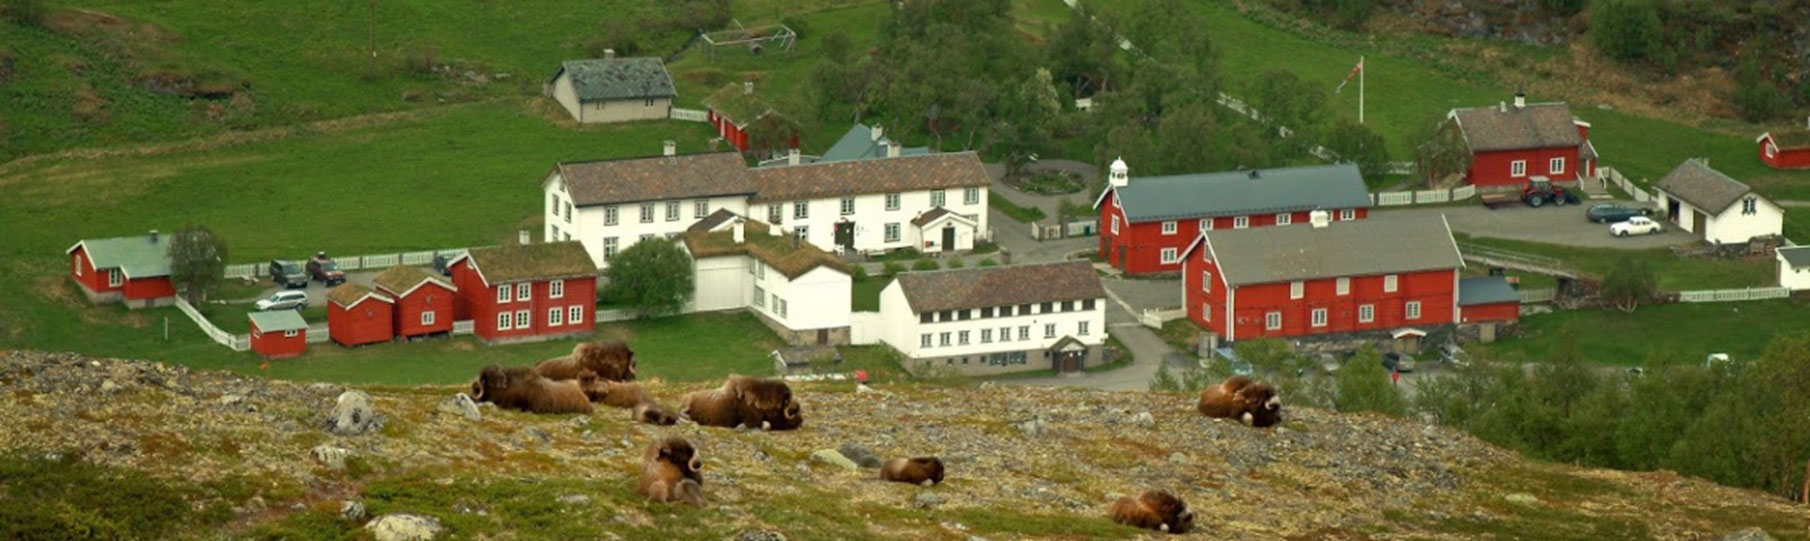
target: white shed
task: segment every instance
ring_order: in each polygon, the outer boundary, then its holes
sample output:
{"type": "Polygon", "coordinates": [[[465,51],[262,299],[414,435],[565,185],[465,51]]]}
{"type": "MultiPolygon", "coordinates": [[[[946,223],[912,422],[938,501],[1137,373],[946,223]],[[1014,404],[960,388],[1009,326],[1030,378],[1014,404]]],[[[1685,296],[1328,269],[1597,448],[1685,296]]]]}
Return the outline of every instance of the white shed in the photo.
{"type": "Polygon", "coordinates": [[[1801,291],[1810,290],[1810,246],[1798,246],[1794,247],[1781,248],[1776,251],[1776,256],[1779,263],[1779,284],[1791,291],[1801,291]]]}
{"type": "Polygon", "coordinates": [[[579,123],[599,123],[668,118],[676,91],[673,80],[660,57],[617,58],[609,51],[605,58],[566,61],[547,82],[544,93],[558,101],[579,123]]]}
{"type": "Polygon", "coordinates": [[[1692,159],[1684,162],[1669,173],[1655,186],[1660,195],[1660,201],[1674,227],[1696,234],[1713,243],[1744,243],[1755,237],[1779,235],[1782,229],[1784,211],[1780,206],[1755,192],[1747,185],[1711,168],[1700,160],[1692,159]]]}

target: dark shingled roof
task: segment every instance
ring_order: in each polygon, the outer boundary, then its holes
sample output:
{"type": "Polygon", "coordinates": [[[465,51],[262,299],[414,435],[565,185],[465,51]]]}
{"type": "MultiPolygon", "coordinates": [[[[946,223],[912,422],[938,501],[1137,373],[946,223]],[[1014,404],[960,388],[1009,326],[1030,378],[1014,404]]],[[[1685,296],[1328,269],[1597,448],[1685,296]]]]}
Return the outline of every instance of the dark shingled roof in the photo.
{"type": "MultiPolygon", "coordinates": [[[[1224,280],[1231,286],[1301,280],[1394,274],[1418,271],[1462,268],[1463,261],[1443,216],[1405,218],[1376,218],[1352,221],[1337,221],[1321,228],[1301,225],[1230,230],[1211,230],[1203,234],[1224,280]]],[[[1202,249],[1198,240],[1183,257],[1202,249]]]]}
{"type": "Polygon", "coordinates": [[[487,285],[524,281],[596,276],[598,269],[579,241],[566,241],[560,242],[529,244],[509,244],[492,247],[470,249],[466,256],[477,266],[487,285]]]}
{"type": "Polygon", "coordinates": [[[687,228],[687,232],[694,232],[707,233],[737,217],[737,214],[726,209],[719,209],[703,218],[687,228]]]}
{"type": "Polygon", "coordinates": [[[912,311],[920,312],[1104,298],[1105,294],[1101,281],[1090,263],[1082,260],[1057,263],[902,273],[896,279],[912,311]]]}
{"type": "Polygon", "coordinates": [[[929,211],[925,212],[914,218],[910,222],[914,225],[921,227],[926,225],[946,215],[957,214],[942,207],[937,207],[929,211]]]}
{"type": "Polygon", "coordinates": [[[676,95],[672,78],[659,57],[634,57],[630,58],[577,60],[563,62],[559,71],[569,74],[576,95],[580,101],[669,97],[676,95]]]}
{"type": "Polygon", "coordinates": [[[357,302],[366,295],[371,295],[374,299],[385,302],[394,302],[388,297],[379,293],[368,287],[351,283],[343,283],[328,292],[327,296],[330,301],[343,307],[349,307],[357,302]]]}
{"type": "Polygon", "coordinates": [[[1674,197],[1713,214],[1718,214],[1752,191],[1750,187],[1710,167],[1697,159],[1689,159],[1682,163],[1660,180],[1654,187],[1674,197]]]}
{"type": "Polygon", "coordinates": [[[789,235],[772,236],[769,232],[769,226],[761,221],[749,220],[744,223],[744,243],[734,243],[733,231],[728,229],[716,231],[701,230],[694,226],[681,237],[694,258],[700,259],[704,258],[735,255],[747,255],[762,261],[790,279],[794,279],[820,266],[828,267],[844,273],[849,273],[849,266],[840,259],[808,242],[796,241],[789,235]]]}
{"type": "Polygon", "coordinates": [[[1473,151],[1487,151],[1566,147],[1577,147],[1584,142],[1568,106],[1563,103],[1531,104],[1519,109],[1509,104],[1505,112],[1498,106],[1455,109],[1452,113],[1457,119],[1463,135],[1473,151]]]}
{"type": "Polygon", "coordinates": [[[554,169],[566,183],[566,188],[576,205],[585,206],[697,197],[739,195],[752,195],[755,191],[751,174],[739,154],[732,152],[566,163],[558,163],[554,169]]]}
{"type": "Polygon", "coordinates": [[[1260,170],[1242,171],[1131,178],[1127,186],[1111,188],[1117,196],[1128,220],[1134,222],[1301,211],[1320,209],[1368,208],[1372,206],[1370,196],[1358,168],[1350,163],[1260,170]]]}
{"type": "MultiPolygon", "coordinates": [[[[753,171],[756,193],[751,202],[806,200],[862,194],[883,193],[984,186],[988,185],[990,178],[974,151],[926,155],[760,168],[753,171]]],[[[950,193],[949,197],[961,197],[950,193]]]]}
{"type": "MultiPolygon", "coordinates": [[[[872,128],[864,124],[856,123],[835,143],[823,153],[819,161],[826,162],[879,158],[887,156],[886,144],[889,140],[883,137],[876,141],[872,134],[872,128]]],[[[901,147],[900,156],[930,154],[928,147],[901,147]]]]}
{"type": "Polygon", "coordinates": [[[452,284],[438,276],[418,267],[410,266],[397,266],[387,269],[372,279],[374,285],[391,293],[399,295],[404,293],[424,282],[432,281],[450,289],[455,289],[452,284]]]}
{"type": "Polygon", "coordinates": [[[1787,263],[1794,268],[1803,268],[1810,267],[1810,246],[1800,246],[1796,247],[1782,247],[1777,249],[1777,253],[1784,258],[1787,263]]]}
{"type": "Polygon", "coordinates": [[[1519,302],[1519,294],[1507,281],[1504,276],[1487,276],[1485,277],[1467,277],[1460,280],[1458,295],[1458,305],[1465,306],[1511,302],[1519,302]]]}

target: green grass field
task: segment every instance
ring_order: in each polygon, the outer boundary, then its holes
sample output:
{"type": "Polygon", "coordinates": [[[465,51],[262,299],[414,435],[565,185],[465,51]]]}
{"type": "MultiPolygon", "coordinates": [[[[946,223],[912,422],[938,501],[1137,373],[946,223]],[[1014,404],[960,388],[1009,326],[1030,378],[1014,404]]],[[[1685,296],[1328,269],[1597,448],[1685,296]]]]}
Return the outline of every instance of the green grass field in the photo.
{"type": "Polygon", "coordinates": [[[1622,260],[1631,258],[1645,263],[1654,271],[1661,289],[1671,291],[1776,286],[1776,268],[1773,258],[1764,258],[1736,260],[1701,257],[1684,258],[1673,255],[1669,249],[1632,250],[1592,249],[1459,235],[1460,241],[1484,246],[1556,258],[1588,274],[1604,276],[1622,260]]]}
{"type": "Polygon", "coordinates": [[[886,276],[876,275],[867,279],[853,282],[851,296],[852,310],[859,312],[879,312],[880,294],[891,281],[886,276]]]}
{"type": "Polygon", "coordinates": [[[1521,334],[1487,346],[1479,345],[1508,360],[1540,361],[1558,347],[1560,340],[1570,339],[1592,363],[1638,366],[1650,356],[1670,362],[1701,363],[1707,353],[1724,352],[1738,359],[1752,359],[1759,355],[1774,335],[1785,333],[1810,331],[1810,317],[1805,317],[1807,307],[1802,300],[1776,300],[1763,302],[1687,303],[1639,307],[1632,315],[1617,311],[1588,309],[1556,312],[1521,318],[1521,334]]]}
{"type": "Polygon", "coordinates": [[[989,207],[998,210],[1012,219],[1024,223],[1029,223],[1043,220],[1047,217],[1041,208],[1020,206],[1006,198],[995,193],[989,192],[989,207]]]}

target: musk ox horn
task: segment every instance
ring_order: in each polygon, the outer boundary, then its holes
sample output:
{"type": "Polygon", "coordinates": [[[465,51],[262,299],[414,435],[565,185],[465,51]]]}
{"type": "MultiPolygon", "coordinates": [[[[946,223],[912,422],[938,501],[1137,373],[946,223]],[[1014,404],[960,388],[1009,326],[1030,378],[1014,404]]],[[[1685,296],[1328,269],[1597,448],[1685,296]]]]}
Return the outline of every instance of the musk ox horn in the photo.
{"type": "Polygon", "coordinates": [[[1266,409],[1274,410],[1277,409],[1281,406],[1281,401],[1279,396],[1274,396],[1269,399],[1265,404],[1266,409]]]}
{"type": "Polygon", "coordinates": [[[701,461],[702,460],[695,456],[691,458],[689,465],[693,471],[702,471],[702,465],[701,461]]]}

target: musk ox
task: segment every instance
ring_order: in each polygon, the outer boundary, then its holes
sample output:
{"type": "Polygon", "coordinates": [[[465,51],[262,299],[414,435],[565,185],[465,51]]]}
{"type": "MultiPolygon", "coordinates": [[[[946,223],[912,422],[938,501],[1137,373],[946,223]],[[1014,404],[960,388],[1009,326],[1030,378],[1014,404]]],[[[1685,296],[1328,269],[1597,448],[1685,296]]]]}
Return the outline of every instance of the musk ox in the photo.
{"type": "Polygon", "coordinates": [[[577,380],[556,381],[542,377],[529,368],[490,365],[482,369],[478,378],[471,386],[470,393],[475,402],[491,402],[502,408],[545,414],[558,413],[591,413],[594,409],[577,380]]]}
{"type": "Polygon", "coordinates": [[[900,482],[928,486],[942,482],[944,478],[944,465],[937,457],[917,457],[915,458],[897,458],[887,461],[880,470],[880,479],[887,481],[900,482]]]}
{"type": "Polygon", "coordinates": [[[681,415],[701,425],[733,428],[739,426],[757,427],[767,430],[791,430],[802,425],[801,405],[793,396],[791,390],[783,381],[765,380],[742,376],[731,376],[721,388],[688,393],[682,398],[681,415]]]}
{"type": "Polygon", "coordinates": [[[1160,531],[1173,534],[1187,533],[1192,529],[1194,517],[1184,501],[1166,491],[1157,490],[1144,492],[1135,497],[1129,496],[1122,497],[1112,505],[1109,512],[1112,520],[1119,523],[1135,527],[1160,531]]]}
{"type": "Polygon", "coordinates": [[[1244,376],[1232,376],[1221,383],[1202,389],[1198,405],[1199,411],[1208,417],[1238,419],[1249,426],[1268,427],[1280,423],[1282,414],[1280,396],[1274,388],[1264,383],[1257,383],[1244,376]]]}
{"type": "Polygon", "coordinates": [[[667,409],[650,401],[635,405],[631,411],[631,419],[638,422],[656,425],[673,425],[677,423],[678,417],[667,409]]]}
{"type": "Polygon", "coordinates": [[[686,503],[702,507],[705,503],[701,491],[702,478],[700,473],[702,462],[697,450],[684,438],[673,436],[657,442],[645,450],[642,461],[643,469],[636,491],[651,501],[663,503],[686,503]]]}
{"type": "Polygon", "coordinates": [[[595,403],[602,403],[613,407],[632,408],[640,404],[654,401],[652,394],[638,384],[630,382],[609,381],[599,378],[581,379],[581,384],[589,400],[595,403]]]}
{"type": "Polygon", "coordinates": [[[633,352],[621,341],[609,340],[594,343],[588,342],[578,344],[570,355],[548,359],[539,363],[534,367],[534,371],[547,378],[556,380],[577,379],[583,370],[588,370],[596,374],[601,380],[616,381],[632,381],[636,379],[636,365],[633,352]]]}

